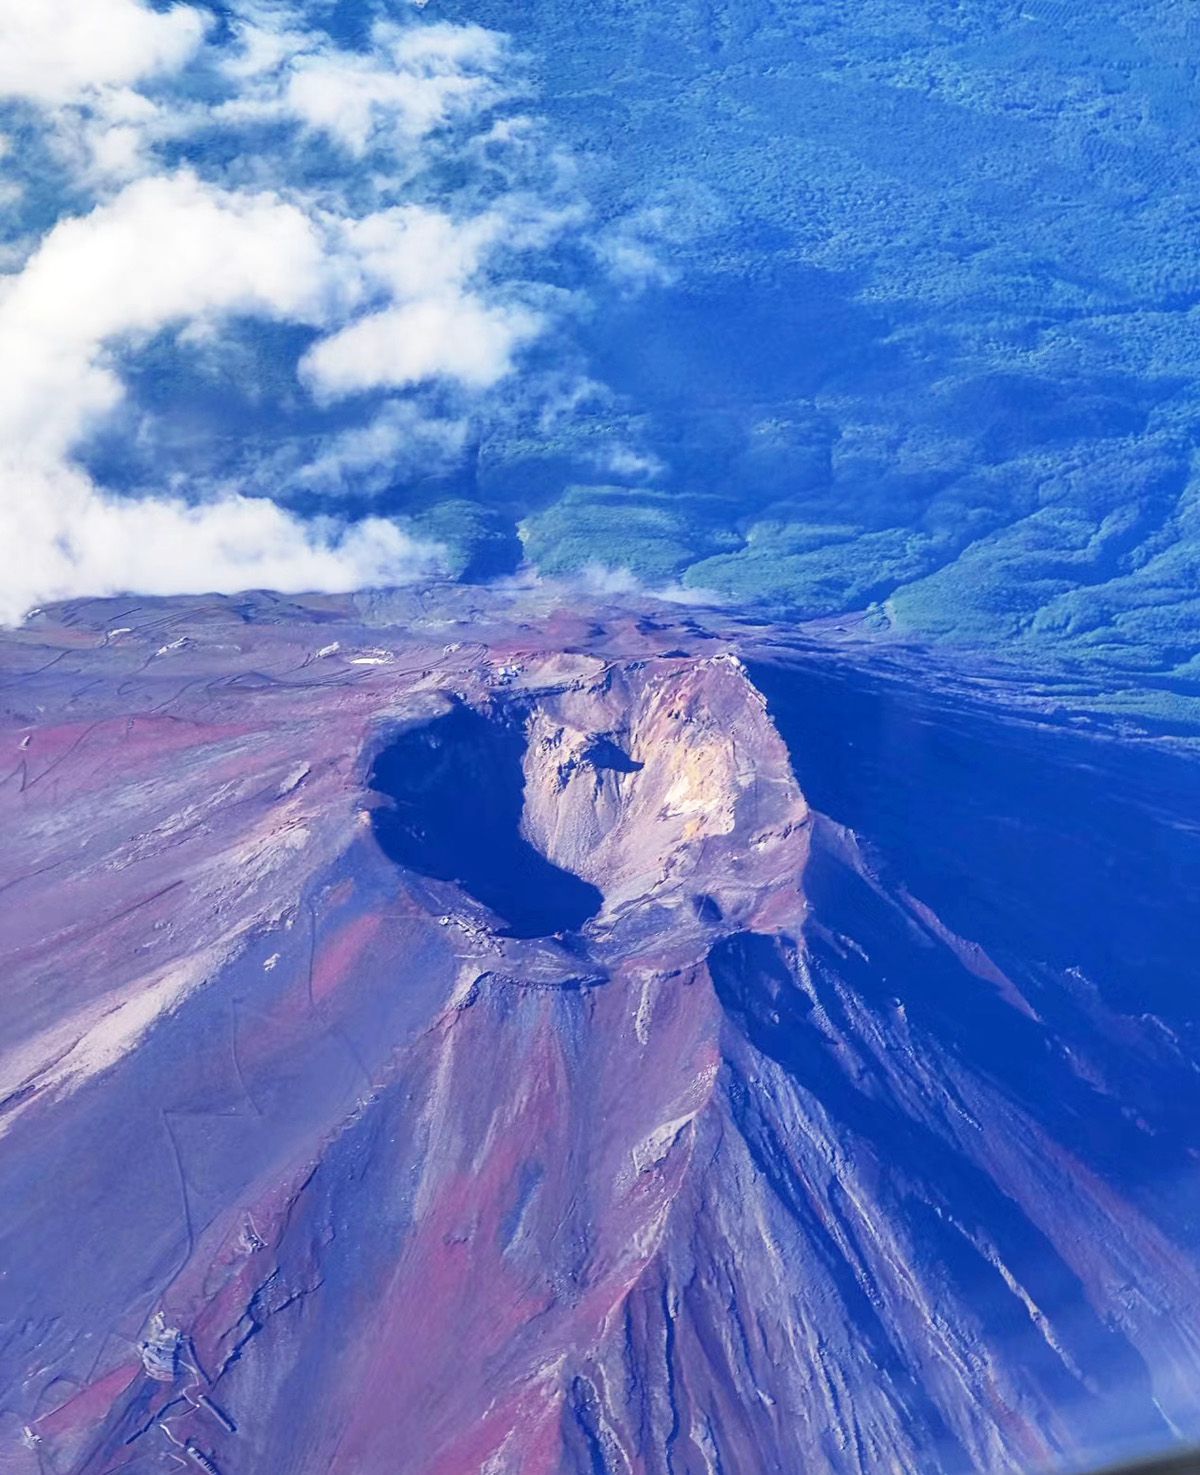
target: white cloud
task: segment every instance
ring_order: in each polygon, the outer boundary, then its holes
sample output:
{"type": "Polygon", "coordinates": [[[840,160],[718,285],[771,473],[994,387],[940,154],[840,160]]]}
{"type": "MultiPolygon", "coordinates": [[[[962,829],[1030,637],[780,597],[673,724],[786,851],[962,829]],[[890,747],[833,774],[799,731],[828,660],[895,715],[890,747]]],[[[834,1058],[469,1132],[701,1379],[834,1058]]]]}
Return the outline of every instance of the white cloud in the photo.
{"type": "Polygon", "coordinates": [[[500,38],[480,28],[436,25],[416,28],[375,27],[375,51],[369,55],[307,55],[293,64],[283,91],[282,105],[313,128],[325,130],[354,152],[361,153],[380,132],[423,136],[465,110],[476,110],[506,95],[491,73],[501,60],[500,38]]]}
{"type": "Polygon", "coordinates": [[[220,72],[235,88],[235,95],[216,110],[217,120],[238,123],[291,119],[331,137],[358,156],[374,145],[397,146],[420,139],[453,119],[476,114],[513,94],[499,76],[505,54],[504,37],[474,25],[429,24],[401,26],[381,21],[372,28],[370,51],[340,51],[319,35],[289,27],[275,14],[254,11],[239,29],[239,52],[225,61],[220,72]]]}
{"type": "Polygon", "coordinates": [[[163,119],[162,110],[139,90],[139,85],[179,69],[198,51],[212,17],[186,4],[158,12],[135,0],[0,0],[0,97],[18,98],[45,108],[50,147],[91,182],[131,179],[140,171],[147,139],[163,119]]]}
{"type": "Polygon", "coordinates": [[[341,532],[294,517],[266,499],[233,496],[195,507],[175,499],[119,500],[102,495],[81,473],[69,467],[39,468],[10,460],[0,463],[0,621],[12,623],[33,606],[81,594],[227,592],[264,587],[290,592],[317,590],[333,592],[358,587],[404,583],[430,574],[437,569],[437,551],[410,538],[387,519],[367,519],[341,532]]]}
{"type": "Polygon", "coordinates": [[[608,448],[598,459],[605,470],[616,476],[641,481],[651,481],[663,475],[666,470],[665,464],[657,455],[635,450],[627,446],[619,445],[608,448]]]}
{"type": "Polygon", "coordinates": [[[446,472],[457,462],[466,444],[468,429],[466,421],[429,415],[405,400],[391,400],[366,424],[339,433],[325,442],[316,456],[293,477],[297,485],[316,492],[335,493],[348,487],[370,494],[384,489],[399,477],[446,472]]]}
{"type": "Polygon", "coordinates": [[[237,196],[183,174],[138,181],[107,205],[55,225],[22,271],[6,280],[0,290],[0,444],[21,446],[23,458],[42,461],[62,456],[97,416],[113,407],[122,395],[121,381],[102,359],[106,343],[131,334],[148,334],[173,321],[235,311],[319,322],[337,285],[318,230],[300,209],[273,196],[237,196]]]}
{"type": "Polygon", "coordinates": [[[382,298],[385,305],[352,320],[318,343],[302,361],[305,374],[327,399],[378,386],[399,386],[441,376],[474,388],[490,385],[509,370],[513,349],[537,330],[537,319],[524,308],[488,304],[467,287],[500,227],[496,218],[459,225],[425,207],[406,207],[347,222],[270,195],[227,191],[183,173],[138,181],[85,217],[59,221],[24,268],[0,288],[0,435],[40,454],[62,454],[96,416],[112,408],[122,393],[121,381],[102,359],[109,341],[155,331],[173,322],[225,314],[259,315],[322,326],[350,316],[357,305],[382,298]]]}
{"type": "Polygon", "coordinates": [[[647,204],[614,218],[592,243],[592,247],[611,277],[633,292],[650,287],[670,285],[675,279],[677,269],[669,264],[669,258],[678,253],[678,248],[701,239],[721,225],[725,216],[724,207],[712,191],[701,185],[680,182],[670,195],[652,204],[647,204]]]}
{"type": "MultiPolygon", "coordinates": [[[[701,588],[690,588],[676,582],[663,586],[648,586],[626,566],[591,562],[584,566],[577,577],[580,584],[591,593],[620,601],[623,597],[638,598],[644,595],[668,603],[695,608],[716,608],[726,602],[722,596],[712,591],[701,588]]],[[[534,570],[527,575],[544,587],[554,587],[560,580],[544,578],[534,570]]]]}
{"type": "Polygon", "coordinates": [[[0,0],[0,94],[47,104],[64,104],[110,88],[127,87],[146,76],[179,66],[193,52],[204,34],[205,22],[199,11],[182,5],[160,13],[130,0],[0,0]]]}
{"type": "MultiPolygon", "coordinates": [[[[466,396],[491,387],[512,370],[516,352],[541,330],[540,316],[492,280],[496,255],[544,242],[569,219],[515,193],[474,212],[409,205],[350,211],[342,190],[293,184],[289,151],[254,160],[262,186],[243,188],[156,163],[157,145],[197,128],[284,119],[327,134],[353,154],[373,149],[409,150],[447,121],[481,116],[503,96],[504,40],[475,26],[379,25],[366,52],[340,51],[325,34],[301,31],[284,7],[246,6],[233,47],[207,57],[208,69],[233,95],[207,114],[182,95],[173,104],[163,80],[194,57],[206,29],[198,11],[183,5],[160,13],[129,0],[0,0],[0,91],[40,106],[47,137],[98,201],[90,211],[59,220],[0,284],[0,617],[12,620],[31,604],[82,593],[223,590],[266,585],[291,590],[402,581],[429,572],[433,553],[381,518],[348,529],[301,521],[266,499],[195,489],[189,506],[170,477],[171,495],[132,500],[103,492],[72,460],[74,452],[126,395],[116,359],[166,328],[191,345],[219,343],[229,319],[253,317],[308,326],[318,337],[296,368],[319,401],[440,381],[466,396]]],[[[409,465],[422,455],[443,463],[463,443],[464,423],[399,401],[325,444],[316,461],[293,476],[296,483],[324,489],[368,472],[373,457],[409,465]]],[[[397,187],[411,173],[411,157],[397,167],[397,187]]]]}
{"type": "Polygon", "coordinates": [[[367,287],[391,299],[386,306],[363,316],[315,346],[305,357],[301,370],[318,393],[328,399],[378,387],[402,387],[444,375],[472,388],[488,388],[510,371],[514,349],[537,334],[538,318],[526,308],[486,302],[468,287],[507,224],[500,214],[485,214],[460,224],[438,211],[409,205],[379,213],[345,227],[345,246],[359,264],[367,287]]]}
{"type": "Polygon", "coordinates": [[[479,268],[483,255],[504,231],[504,219],[499,213],[483,214],[459,223],[432,208],[410,205],[386,210],[345,224],[344,239],[374,287],[402,299],[411,299],[442,290],[448,282],[461,283],[479,268]]]}
{"type": "Polygon", "coordinates": [[[139,181],[85,217],[60,221],[20,273],[9,279],[0,298],[0,444],[15,448],[0,465],[4,528],[0,540],[0,581],[5,589],[0,617],[12,619],[25,605],[84,591],[227,589],[263,585],[295,590],[402,581],[430,568],[429,550],[416,547],[392,525],[376,518],[331,544],[268,501],[235,497],[189,509],[178,500],[128,502],[103,496],[66,458],[86,428],[121,399],[122,382],[105,360],[109,343],[185,320],[209,331],[219,315],[249,313],[317,325],[337,320],[385,277],[413,292],[440,293],[365,317],[321,342],[311,371],[328,394],[441,374],[470,384],[489,382],[504,370],[518,326],[474,300],[454,282],[475,260],[446,222],[409,214],[412,231],[390,235],[395,249],[384,271],[376,257],[384,221],[332,222],[272,195],[241,196],[183,174],[139,181]],[[440,274],[426,252],[431,238],[445,240],[440,274]]]}
{"type": "Polygon", "coordinates": [[[317,345],[306,357],[302,366],[312,383],[326,396],[341,396],[370,388],[407,386],[444,374],[472,388],[487,388],[510,372],[514,347],[537,334],[538,318],[521,308],[489,307],[467,293],[449,292],[442,296],[417,301],[368,315],[317,345]]]}
{"type": "Polygon", "coordinates": [[[66,460],[69,451],[91,421],[113,406],[122,394],[121,381],[104,361],[106,345],[115,338],[148,333],[180,319],[202,320],[235,311],[319,323],[360,286],[356,265],[329,252],[318,225],[296,206],[270,196],[242,197],[184,175],[140,181],[84,218],[61,221],[0,297],[0,444],[8,448],[0,464],[0,619],[13,620],[32,604],[80,593],[208,591],[267,586],[289,590],[347,588],[362,584],[403,582],[431,569],[431,553],[379,518],[342,533],[301,522],[267,500],[233,496],[190,508],[177,499],[127,501],[106,496],[66,460]]]}

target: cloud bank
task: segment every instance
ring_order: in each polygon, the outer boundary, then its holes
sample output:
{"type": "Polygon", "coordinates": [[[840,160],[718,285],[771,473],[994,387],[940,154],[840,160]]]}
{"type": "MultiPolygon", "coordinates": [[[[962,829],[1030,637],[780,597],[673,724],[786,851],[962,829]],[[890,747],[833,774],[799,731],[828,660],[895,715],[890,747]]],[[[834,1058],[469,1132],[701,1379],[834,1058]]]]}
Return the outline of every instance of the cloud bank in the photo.
{"type": "Polygon", "coordinates": [[[253,324],[286,331],[291,357],[271,381],[230,386],[255,402],[277,397],[294,419],[331,424],[313,448],[275,457],[295,485],[333,486],[365,465],[454,453],[473,405],[503,383],[546,324],[544,301],[521,276],[522,254],[543,247],[573,220],[571,208],[541,197],[521,171],[526,128],[512,110],[520,90],[502,37],[469,25],[380,22],[354,47],[306,24],[287,6],[245,5],[227,26],[186,5],[156,12],[132,0],[0,0],[0,93],[9,117],[34,132],[59,169],[61,194],[49,226],[22,228],[25,197],[11,190],[10,272],[0,280],[0,620],[15,621],[31,606],[79,594],[226,591],[258,586],[329,590],[421,578],[436,566],[436,551],[395,520],[302,517],[230,479],[150,472],[136,487],[105,484],[87,469],[86,445],[114,422],[153,440],[152,414],[131,409],[129,367],[153,352],[219,358],[253,324]]]}

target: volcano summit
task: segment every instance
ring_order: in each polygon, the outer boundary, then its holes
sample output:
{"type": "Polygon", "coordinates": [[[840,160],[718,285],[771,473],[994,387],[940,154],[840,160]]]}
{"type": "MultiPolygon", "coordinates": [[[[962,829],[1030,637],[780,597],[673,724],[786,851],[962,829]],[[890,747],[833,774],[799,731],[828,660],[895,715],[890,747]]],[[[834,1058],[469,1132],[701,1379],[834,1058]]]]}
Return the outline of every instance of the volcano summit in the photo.
{"type": "Polygon", "coordinates": [[[1200,1061],[1194,986],[1200,807],[1192,757],[1158,740],[1125,741],[929,691],[752,627],[459,589],[442,596],[83,602],[44,610],[0,641],[5,676],[0,1051],[0,1468],[8,1473],[215,1470],[224,1475],[623,1475],[1052,1469],[1200,1433],[1200,1061]]]}

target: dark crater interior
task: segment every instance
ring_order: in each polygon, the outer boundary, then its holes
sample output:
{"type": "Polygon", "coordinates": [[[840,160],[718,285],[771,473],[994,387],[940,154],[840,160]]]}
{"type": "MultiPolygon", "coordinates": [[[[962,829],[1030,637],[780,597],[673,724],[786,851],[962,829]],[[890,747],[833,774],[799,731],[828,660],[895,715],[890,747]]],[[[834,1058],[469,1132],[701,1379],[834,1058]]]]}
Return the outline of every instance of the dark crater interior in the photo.
{"type": "Polygon", "coordinates": [[[552,863],[520,834],[525,787],[522,760],[527,740],[515,712],[486,716],[461,703],[443,716],[397,735],[375,758],[368,786],[387,801],[373,810],[373,831],[382,850],[396,864],[438,880],[453,882],[504,920],[507,936],[530,938],[575,931],[599,911],[603,897],[596,887],[552,863]]]}

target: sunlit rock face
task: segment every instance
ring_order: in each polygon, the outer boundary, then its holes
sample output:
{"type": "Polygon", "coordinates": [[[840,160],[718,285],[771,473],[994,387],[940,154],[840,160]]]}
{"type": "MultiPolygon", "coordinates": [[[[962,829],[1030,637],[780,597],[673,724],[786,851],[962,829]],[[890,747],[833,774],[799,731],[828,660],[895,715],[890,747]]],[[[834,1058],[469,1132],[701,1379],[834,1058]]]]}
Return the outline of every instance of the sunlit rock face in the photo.
{"type": "Polygon", "coordinates": [[[830,676],[770,647],[771,636],[620,610],[557,610],[548,595],[473,607],[460,591],[444,607],[343,601],[102,602],[50,610],[0,642],[6,677],[0,1024],[0,1470],[18,1472],[201,1471],[553,1475],[559,1472],[954,1471],[1052,1468],[1200,1430],[1200,1282],[1194,1229],[1200,1120],[1190,922],[1176,920],[1135,954],[1132,940],[1195,874],[1194,800],[1177,763],[1172,813],[1150,800],[1136,753],[964,708],[953,720],[893,703],[878,722],[830,676]],[[1086,886],[1110,962],[1061,937],[1071,887],[1086,886]],[[1094,874],[1057,858],[1085,814],[1100,829],[1094,874]],[[1101,863],[1118,821],[1154,895],[1101,863]],[[1021,811],[1037,768],[1044,804],[1021,811]],[[945,744],[933,763],[914,733],[945,744]]]}

